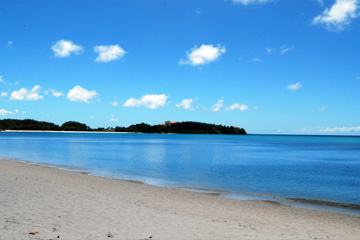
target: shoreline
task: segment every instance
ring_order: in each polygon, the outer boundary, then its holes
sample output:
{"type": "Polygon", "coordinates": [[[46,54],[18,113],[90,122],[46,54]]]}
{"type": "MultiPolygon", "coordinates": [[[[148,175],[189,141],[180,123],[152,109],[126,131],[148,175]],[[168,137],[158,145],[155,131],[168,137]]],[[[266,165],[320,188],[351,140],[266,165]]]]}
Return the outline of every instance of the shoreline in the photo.
{"type": "Polygon", "coordinates": [[[103,131],[105,132],[97,131],[57,131],[39,130],[3,130],[5,131],[0,131],[0,132],[13,133],[134,133],[132,132],[110,132],[103,131]]]}
{"type": "MultiPolygon", "coordinates": [[[[12,132],[17,133],[15,132],[24,133],[28,132],[31,133],[38,133],[36,132],[43,133],[127,133],[148,134],[186,134],[184,133],[153,133],[133,132],[124,132],[96,131],[59,131],[39,130],[0,130],[0,134],[2,132],[8,132],[6,133],[12,132]]],[[[269,133],[269,134],[248,133],[246,134],[234,134],[237,136],[284,136],[284,137],[288,136],[319,137],[356,137],[356,138],[360,137],[360,135],[350,135],[352,134],[347,135],[337,134],[339,135],[327,134],[293,134],[273,134],[269,133]]],[[[234,135],[232,134],[195,134],[198,135],[234,135]]]]}
{"type": "Polygon", "coordinates": [[[104,239],[111,235],[115,239],[134,239],[138,240],[153,239],[356,239],[360,234],[360,216],[331,212],[297,208],[266,201],[241,201],[222,197],[212,194],[194,192],[177,188],[167,188],[148,185],[138,182],[114,179],[89,175],[79,172],[58,169],[54,167],[23,163],[0,159],[0,204],[1,220],[0,236],[7,240],[16,239],[54,239],[58,237],[62,239],[104,239]],[[28,235],[35,232],[35,236],[28,235]]]}
{"type": "Polygon", "coordinates": [[[360,216],[298,208],[265,201],[241,201],[222,197],[212,194],[194,192],[177,188],[158,187],[131,181],[113,179],[89,175],[79,172],[58,169],[54,167],[42,166],[0,159],[0,207],[1,217],[0,239],[58,239],[95,239],[104,239],[111,235],[115,239],[134,239],[138,240],[153,239],[357,239],[360,234],[360,216]]]}
{"type": "Polygon", "coordinates": [[[58,165],[42,162],[38,163],[29,161],[20,160],[4,158],[0,157],[0,161],[3,160],[16,163],[20,163],[43,167],[53,168],[62,171],[66,171],[84,174],[86,175],[116,180],[141,184],[163,188],[183,189],[183,190],[212,195],[224,198],[234,199],[238,201],[258,201],[269,202],[275,204],[279,204],[284,206],[288,206],[305,209],[309,209],[321,211],[337,212],[339,213],[360,216],[360,204],[355,204],[340,202],[336,202],[313,199],[301,198],[289,198],[278,196],[267,195],[255,193],[236,192],[232,192],[215,189],[200,188],[189,186],[181,186],[177,187],[171,186],[150,184],[136,179],[114,178],[107,176],[97,175],[92,173],[86,169],[73,167],[65,165],[58,165]]]}

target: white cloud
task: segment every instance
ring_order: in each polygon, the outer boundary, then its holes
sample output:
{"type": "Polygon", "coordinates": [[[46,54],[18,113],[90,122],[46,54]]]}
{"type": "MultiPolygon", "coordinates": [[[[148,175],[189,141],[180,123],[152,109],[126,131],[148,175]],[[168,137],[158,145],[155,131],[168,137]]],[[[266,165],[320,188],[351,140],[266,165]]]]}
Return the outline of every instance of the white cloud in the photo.
{"type": "Polygon", "coordinates": [[[280,50],[282,55],[290,51],[294,50],[294,47],[293,46],[283,45],[281,47],[280,45],[280,50]]]}
{"type": "Polygon", "coordinates": [[[252,58],[252,60],[250,61],[255,62],[261,62],[263,61],[259,58],[252,58]]]}
{"type": "Polygon", "coordinates": [[[232,0],[233,3],[237,3],[245,5],[259,3],[264,3],[273,1],[271,0],[232,0]]]}
{"type": "Polygon", "coordinates": [[[212,106],[212,111],[216,111],[214,112],[220,111],[223,107],[223,100],[221,99],[222,100],[218,100],[218,102],[212,106]]]}
{"type": "Polygon", "coordinates": [[[266,49],[267,53],[270,53],[275,51],[275,48],[271,48],[269,47],[267,48],[266,49]]]}
{"type": "Polygon", "coordinates": [[[13,111],[9,111],[4,109],[0,109],[0,115],[3,116],[9,115],[13,115],[18,113],[18,110],[13,111]]]}
{"type": "Polygon", "coordinates": [[[116,101],[110,103],[112,104],[110,105],[114,106],[118,106],[120,104],[116,101]]]}
{"type": "Polygon", "coordinates": [[[53,95],[53,96],[58,97],[64,96],[65,95],[61,92],[59,92],[53,89],[51,89],[51,91],[53,95]]]}
{"type": "Polygon", "coordinates": [[[323,0],[317,0],[318,3],[322,6],[323,6],[323,0]]]}
{"type": "Polygon", "coordinates": [[[121,58],[125,55],[126,52],[118,45],[105,45],[103,46],[95,46],[94,49],[95,52],[99,53],[98,57],[94,60],[97,62],[107,62],[121,58]]]}
{"type": "Polygon", "coordinates": [[[256,106],[255,105],[254,110],[256,110],[260,107],[258,106],[256,106]]]}
{"type": "Polygon", "coordinates": [[[321,25],[324,24],[329,31],[338,31],[343,30],[346,25],[350,24],[351,20],[357,18],[359,15],[358,7],[359,9],[359,0],[336,0],[336,2],[332,5],[330,9],[326,8],[321,14],[317,16],[313,19],[312,23],[321,25]]]}
{"type": "Polygon", "coordinates": [[[5,97],[9,94],[7,92],[1,92],[1,97],[5,97]]]}
{"type": "Polygon", "coordinates": [[[318,126],[316,127],[306,127],[299,130],[295,130],[292,132],[301,133],[327,133],[331,134],[342,133],[355,133],[360,132],[360,126],[350,127],[336,127],[330,128],[332,127],[326,127],[318,126]]]}
{"type": "Polygon", "coordinates": [[[320,107],[316,110],[322,111],[326,109],[326,107],[320,107]]]}
{"type": "Polygon", "coordinates": [[[218,45],[219,46],[215,47],[212,45],[206,45],[202,44],[200,48],[197,48],[197,46],[193,46],[195,47],[191,49],[191,52],[187,52],[186,54],[188,59],[184,60],[185,59],[180,59],[179,64],[186,64],[195,66],[200,65],[208,64],[218,59],[222,54],[226,52],[226,50],[224,46],[218,45]]]}
{"type": "Polygon", "coordinates": [[[337,127],[331,128],[329,127],[320,129],[319,131],[321,132],[328,133],[345,133],[356,132],[360,132],[360,126],[355,126],[357,127],[337,127]]]}
{"type": "Polygon", "coordinates": [[[153,94],[149,95],[145,95],[140,98],[142,99],[138,99],[132,98],[128,99],[123,105],[125,107],[135,107],[143,106],[149,108],[154,109],[162,107],[166,104],[166,100],[167,100],[169,96],[167,96],[164,94],[156,95],[158,94],[153,94]]]}
{"type": "Polygon", "coordinates": [[[283,55],[288,52],[294,50],[294,46],[292,45],[282,45],[279,47],[270,47],[266,48],[267,53],[275,53],[279,52],[282,56],[283,55]]]}
{"type": "Polygon", "coordinates": [[[289,84],[287,87],[288,90],[297,90],[301,88],[302,87],[301,82],[298,82],[294,84],[289,84]]]}
{"type": "Polygon", "coordinates": [[[0,83],[5,83],[3,84],[7,83],[3,80],[3,76],[0,75],[0,83]]]}
{"type": "Polygon", "coordinates": [[[28,90],[25,88],[21,88],[20,90],[16,91],[14,91],[11,93],[10,100],[18,100],[33,101],[40,100],[44,98],[43,96],[39,94],[39,92],[41,88],[38,84],[31,89],[32,90],[28,90]]]}
{"type": "Polygon", "coordinates": [[[84,88],[83,88],[80,86],[76,86],[68,92],[67,97],[69,100],[74,101],[78,101],[82,102],[89,103],[89,100],[97,96],[99,94],[95,91],[89,91],[84,88]]]}
{"type": "Polygon", "coordinates": [[[176,104],[176,107],[186,109],[193,110],[193,107],[191,105],[193,101],[193,99],[185,99],[180,102],[181,103],[176,104]]]}
{"type": "Polygon", "coordinates": [[[201,13],[203,12],[199,10],[195,10],[195,13],[199,15],[203,14],[201,13]]]}
{"type": "Polygon", "coordinates": [[[112,118],[108,121],[114,122],[118,122],[118,119],[112,118]]]}
{"type": "Polygon", "coordinates": [[[294,130],[293,132],[300,133],[305,133],[314,132],[314,128],[310,127],[306,127],[308,128],[303,128],[298,130],[294,130]]]}
{"type": "Polygon", "coordinates": [[[51,49],[52,49],[56,57],[67,57],[74,53],[77,55],[78,55],[83,51],[83,47],[79,45],[74,44],[72,41],[66,40],[59,40],[53,45],[52,45],[51,49]]]}
{"type": "Polygon", "coordinates": [[[14,43],[12,42],[14,41],[8,41],[7,43],[7,47],[10,49],[12,49],[14,43]]]}
{"type": "Polygon", "coordinates": [[[244,111],[249,109],[249,107],[247,105],[243,104],[233,103],[235,104],[233,104],[229,107],[226,109],[232,111],[237,109],[241,111],[244,111]]]}

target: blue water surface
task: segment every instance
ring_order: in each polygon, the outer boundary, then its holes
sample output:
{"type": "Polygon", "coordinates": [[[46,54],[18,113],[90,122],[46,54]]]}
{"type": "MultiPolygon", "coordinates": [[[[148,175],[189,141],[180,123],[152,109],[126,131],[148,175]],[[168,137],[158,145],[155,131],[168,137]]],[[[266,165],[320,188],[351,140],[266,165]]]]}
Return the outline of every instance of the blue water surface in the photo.
{"type": "Polygon", "coordinates": [[[202,135],[168,134],[99,133],[38,133],[0,132],[0,157],[46,164],[58,165],[90,172],[91,174],[115,178],[137,180],[154,185],[176,187],[189,187],[220,190],[235,193],[251,193],[290,198],[304,198],[346,203],[360,204],[360,137],[322,136],[245,135],[202,135]]]}

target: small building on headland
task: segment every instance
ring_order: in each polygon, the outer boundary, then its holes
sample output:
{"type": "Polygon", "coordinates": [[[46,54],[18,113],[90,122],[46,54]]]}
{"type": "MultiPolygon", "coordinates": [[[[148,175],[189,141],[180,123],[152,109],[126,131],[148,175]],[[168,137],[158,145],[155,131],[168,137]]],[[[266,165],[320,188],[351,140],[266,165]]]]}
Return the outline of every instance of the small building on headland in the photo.
{"type": "Polygon", "coordinates": [[[165,121],[165,124],[160,124],[163,125],[167,126],[167,127],[172,125],[175,124],[180,123],[177,121],[173,121],[167,120],[169,121],[165,121]]]}

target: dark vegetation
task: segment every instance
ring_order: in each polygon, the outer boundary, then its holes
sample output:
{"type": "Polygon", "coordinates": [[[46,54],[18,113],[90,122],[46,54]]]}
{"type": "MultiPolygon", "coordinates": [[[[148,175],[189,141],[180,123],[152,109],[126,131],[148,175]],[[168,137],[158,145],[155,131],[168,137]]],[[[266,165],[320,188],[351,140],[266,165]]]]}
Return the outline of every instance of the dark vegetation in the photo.
{"type": "Polygon", "coordinates": [[[42,122],[29,119],[21,120],[7,119],[3,119],[5,120],[0,120],[0,130],[34,130],[53,131],[57,131],[61,130],[59,126],[55,124],[47,122],[42,122]]]}
{"type": "Polygon", "coordinates": [[[229,127],[221,125],[210,124],[197,122],[181,122],[173,124],[168,126],[162,125],[151,125],[143,123],[139,124],[132,125],[126,128],[124,127],[116,127],[114,132],[131,132],[154,133],[172,133],[195,134],[247,134],[245,130],[242,128],[233,127],[229,127]]]}
{"type": "Polygon", "coordinates": [[[166,126],[164,125],[151,125],[144,123],[132,125],[128,127],[104,128],[91,129],[90,127],[85,124],[73,121],[66,122],[60,126],[52,123],[39,121],[29,119],[21,120],[9,119],[0,120],[0,130],[28,130],[51,131],[85,131],[108,132],[128,132],[151,133],[173,133],[196,134],[247,134],[243,128],[234,127],[196,122],[182,122],[170,124],[166,126]]]}
{"type": "Polygon", "coordinates": [[[85,124],[73,121],[68,121],[61,125],[61,127],[60,127],[62,131],[91,131],[92,129],[88,126],[85,124]]]}

